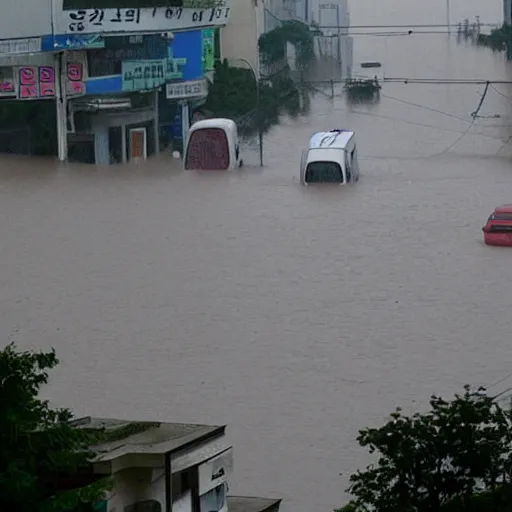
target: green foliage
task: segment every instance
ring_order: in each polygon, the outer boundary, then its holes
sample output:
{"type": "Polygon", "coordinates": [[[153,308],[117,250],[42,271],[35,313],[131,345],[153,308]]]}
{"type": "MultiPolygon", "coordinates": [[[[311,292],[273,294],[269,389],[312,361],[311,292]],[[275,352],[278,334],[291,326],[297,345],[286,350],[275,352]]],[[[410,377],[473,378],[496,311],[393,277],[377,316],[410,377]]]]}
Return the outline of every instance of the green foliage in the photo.
{"type": "Polygon", "coordinates": [[[239,123],[242,131],[251,132],[260,126],[264,132],[278,122],[279,115],[283,113],[295,116],[303,111],[302,106],[308,104],[307,92],[300,90],[286,72],[276,75],[268,83],[260,82],[259,87],[259,110],[258,103],[257,85],[252,71],[244,68],[231,67],[226,60],[216,65],[214,79],[209,89],[209,94],[204,107],[218,117],[226,117],[239,121],[242,117],[244,122],[239,123]]]}
{"type": "MultiPolygon", "coordinates": [[[[491,502],[497,507],[510,492],[508,484],[512,475],[512,414],[509,408],[503,409],[480,388],[474,391],[466,386],[464,394],[458,395],[450,402],[436,396],[430,398],[430,412],[404,416],[399,408],[384,426],[361,430],[357,441],[372,454],[378,454],[377,462],[351,476],[349,491],[355,498],[341,511],[346,512],[366,512],[373,509],[382,512],[423,512],[471,510],[482,510],[483,504],[491,502]]],[[[489,508],[486,510],[505,510],[498,508],[489,508]]],[[[512,505],[508,499],[509,509],[512,505]]]]}
{"type": "Polygon", "coordinates": [[[489,35],[484,34],[480,34],[477,40],[477,44],[488,47],[494,51],[502,52],[506,52],[507,58],[508,60],[512,60],[512,26],[506,25],[506,24],[497,29],[493,29],[489,35]]]}
{"type": "Polygon", "coordinates": [[[72,415],[68,409],[51,409],[48,402],[38,398],[39,390],[48,380],[48,371],[57,365],[58,361],[53,350],[47,353],[17,352],[15,345],[11,344],[0,352],[0,510],[14,510],[22,512],[63,512],[83,509],[84,505],[100,499],[110,483],[96,480],[88,474],[92,455],[89,451],[91,439],[90,434],[83,430],[71,428],[70,422],[72,415]],[[83,484],[77,489],[69,488],[66,478],[81,476],[83,484]]]}
{"type": "Polygon", "coordinates": [[[299,68],[305,68],[314,58],[314,39],[312,34],[308,25],[298,21],[285,21],[278,27],[268,32],[261,35],[258,42],[259,50],[262,61],[266,64],[272,64],[278,62],[284,58],[286,54],[286,44],[290,43],[294,45],[296,49],[296,61],[299,68]]]}

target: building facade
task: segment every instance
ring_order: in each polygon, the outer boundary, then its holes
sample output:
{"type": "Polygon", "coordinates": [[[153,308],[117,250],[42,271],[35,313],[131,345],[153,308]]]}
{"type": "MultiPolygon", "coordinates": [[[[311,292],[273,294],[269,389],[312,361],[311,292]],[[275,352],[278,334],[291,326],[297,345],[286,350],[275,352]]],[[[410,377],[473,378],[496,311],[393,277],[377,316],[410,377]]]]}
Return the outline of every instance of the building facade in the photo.
{"type": "Polygon", "coordinates": [[[190,120],[190,108],[205,99],[208,91],[204,76],[214,68],[213,50],[216,30],[227,23],[231,14],[228,2],[216,7],[186,7],[186,1],[176,0],[176,7],[152,7],[156,2],[142,0],[139,4],[147,7],[111,7],[121,3],[110,0],[20,0],[8,8],[3,8],[0,20],[0,93],[1,101],[53,101],[55,105],[59,160],[73,159],[99,164],[105,164],[143,159],[156,152],[172,138],[177,140],[185,138],[190,120]]]}
{"type": "Polygon", "coordinates": [[[260,76],[260,66],[258,46],[258,39],[265,30],[265,4],[263,0],[236,0],[232,5],[231,13],[229,21],[220,31],[220,51],[222,59],[226,59],[233,65],[241,67],[245,65],[242,61],[248,62],[257,75],[260,76]]]}
{"type": "Polygon", "coordinates": [[[512,0],[503,0],[504,14],[504,23],[508,25],[512,25],[512,0]]]}
{"type": "Polygon", "coordinates": [[[86,417],[73,421],[74,428],[84,428],[101,432],[99,444],[90,448],[96,455],[92,468],[95,478],[110,477],[114,486],[94,508],[100,512],[246,512],[278,512],[281,499],[271,499],[228,496],[229,482],[233,473],[233,449],[226,439],[225,426],[217,426],[154,422],[135,422],[112,419],[86,417]]]}

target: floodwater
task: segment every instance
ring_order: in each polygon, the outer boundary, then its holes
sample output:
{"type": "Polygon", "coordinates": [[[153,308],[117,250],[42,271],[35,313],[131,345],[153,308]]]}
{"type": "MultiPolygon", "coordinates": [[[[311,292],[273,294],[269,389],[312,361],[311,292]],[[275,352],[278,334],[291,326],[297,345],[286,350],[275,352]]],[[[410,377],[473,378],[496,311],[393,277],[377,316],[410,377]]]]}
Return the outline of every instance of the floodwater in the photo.
{"type": "MultiPolygon", "coordinates": [[[[240,173],[173,172],[165,156],[141,166],[102,169],[85,166],[61,166],[37,160],[3,158],[0,171],[1,294],[0,316],[4,340],[14,339],[21,347],[56,348],[62,361],[45,391],[57,406],[71,406],[77,414],[226,424],[237,454],[231,492],[284,497],[283,511],[328,512],[344,502],[348,474],[367,463],[367,455],[354,441],[359,428],[379,424],[396,405],[421,408],[431,393],[451,394],[467,383],[490,385],[510,373],[512,251],[483,246],[481,228],[494,206],[512,200],[511,85],[490,87],[474,125],[470,122],[484,89],[483,85],[384,84],[380,105],[348,106],[344,98],[315,95],[310,117],[285,121],[265,139],[265,169],[259,170],[256,152],[249,148],[243,158],[250,164],[240,173]],[[360,184],[350,188],[302,188],[298,181],[300,151],[313,131],[342,125],[357,131],[362,173],[360,184]]],[[[387,77],[512,79],[512,67],[489,51],[458,43],[443,33],[406,36],[355,36],[356,55],[383,61],[387,77]]],[[[352,6],[352,24],[445,23],[445,1],[396,0],[362,1],[352,6]]],[[[452,21],[480,14],[482,23],[499,21],[502,2],[452,1],[452,21]]],[[[511,378],[493,389],[511,385],[511,378]]]]}

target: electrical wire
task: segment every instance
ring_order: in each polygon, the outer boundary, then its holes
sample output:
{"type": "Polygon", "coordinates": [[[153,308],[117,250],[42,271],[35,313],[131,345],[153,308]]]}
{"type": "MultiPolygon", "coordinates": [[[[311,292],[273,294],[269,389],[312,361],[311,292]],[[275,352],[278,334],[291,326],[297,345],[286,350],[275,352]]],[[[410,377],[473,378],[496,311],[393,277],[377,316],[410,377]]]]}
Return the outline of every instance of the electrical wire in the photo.
{"type": "MultiPolygon", "coordinates": [[[[427,85],[475,85],[512,84],[512,80],[508,80],[473,78],[457,79],[459,78],[424,78],[402,77],[383,77],[380,81],[387,83],[399,83],[407,85],[411,84],[412,85],[418,84],[427,85]]],[[[346,78],[348,79],[336,80],[305,80],[306,83],[314,83],[318,84],[322,83],[329,84],[341,84],[350,83],[352,79],[346,78]]]]}
{"type": "Polygon", "coordinates": [[[491,88],[497,93],[501,96],[510,101],[512,101],[512,98],[504,94],[500,91],[492,84],[491,83],[491,88]]]}
{"type": "Polygon", "coordinates": [[[381,97],[383,97],[403,104],[412,106],[443,115],[448,117],[462,121],[462,122],[471,123],[470,119],[465,119],[461,117],[433,108],[420,104],[400,99],[395,97],[380,93],[381,97]]]}
{"type": "MultiPolygon", "coordinates": [[[[338,25],[327,26],[323,25],[317,26],[313,26],[313,28],[326,29],[366,29],[405,28],[458,28],[459,24],[407,24],[385,25],[338,25]]],[[[502,23],[480,23],[479,26],[482,27],[498,27],[502,25],[502,23]]]]}

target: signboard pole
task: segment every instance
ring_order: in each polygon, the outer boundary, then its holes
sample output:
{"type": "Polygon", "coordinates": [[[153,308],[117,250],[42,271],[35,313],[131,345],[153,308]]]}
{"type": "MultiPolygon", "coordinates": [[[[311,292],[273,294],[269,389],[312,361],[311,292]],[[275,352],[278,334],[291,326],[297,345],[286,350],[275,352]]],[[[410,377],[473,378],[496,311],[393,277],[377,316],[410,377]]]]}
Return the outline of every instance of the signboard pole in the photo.
{"type": "Polygon", "coordinates": [[[67,160],[68,156],[67,131],[67,99],[66,88],[62,81],[63,70],[66,69],[66,52],[62,52],[55,55],[55,67],[56,93],[56,119],[57,129],[58,151],[58,157],[59,161],[63,162],[67,160]]]}

